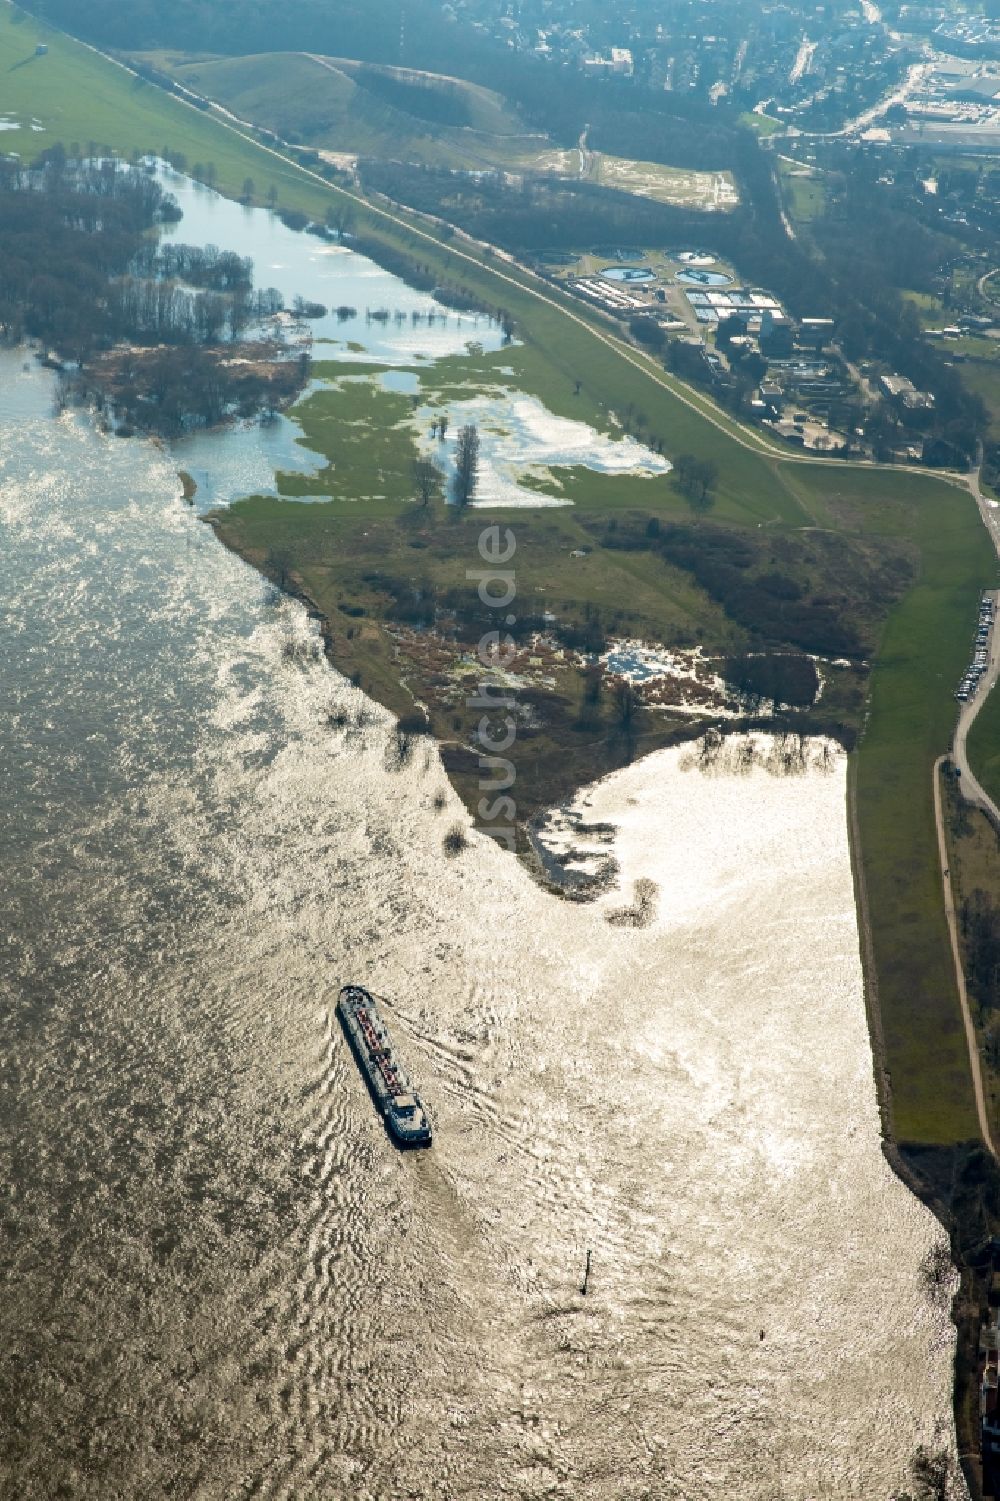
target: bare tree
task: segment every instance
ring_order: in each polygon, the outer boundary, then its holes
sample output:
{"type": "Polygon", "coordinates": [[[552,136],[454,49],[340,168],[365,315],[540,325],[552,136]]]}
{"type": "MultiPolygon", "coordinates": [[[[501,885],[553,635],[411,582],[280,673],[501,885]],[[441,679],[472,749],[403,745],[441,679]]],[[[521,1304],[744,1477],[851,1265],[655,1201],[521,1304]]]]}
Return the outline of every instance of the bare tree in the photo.
{"type": "Polygon", "coordinates": [[[456,453],[456,468],[454,486],[455,498],[458,505],[465,506],[472,500],[475,492],[478,475],[480,444],[478,427],[473,423],[462,427],[459,432],[456,453]]]}
{"type": "Polygon", "coordinates": [[[674,458],[672,478],[675,484],[687,497],[693,508],[705,510],[709,508],[713,501],[713,493],[718,481],[718,465],[712,459],[701,459],[689,454],[679,454],[674,458]]]}
{"type": "Polygon", "coordinates": [[[641,707],[641,701],[638,693],[632,683],[625,679],[618,679],[615,684],[614,691],[614,704],[617,722],[621,728],[627,731],[631,729],[641,707]]]}
{"type": "Polygon", "coordinates": [[[326,223],[328,228],[337,232],[338,236],[342,238],[350,232],[355,220],[355,205],[348,200],[329,205],[326,212],[326,223]]]}
{"type": "Polygon", "coordinates": [[[431,460],[419,456],[413,463],[413,480],[418,504],[425,509],[439,493],[440,485],[440,479],[438,469],[431,460]]]}

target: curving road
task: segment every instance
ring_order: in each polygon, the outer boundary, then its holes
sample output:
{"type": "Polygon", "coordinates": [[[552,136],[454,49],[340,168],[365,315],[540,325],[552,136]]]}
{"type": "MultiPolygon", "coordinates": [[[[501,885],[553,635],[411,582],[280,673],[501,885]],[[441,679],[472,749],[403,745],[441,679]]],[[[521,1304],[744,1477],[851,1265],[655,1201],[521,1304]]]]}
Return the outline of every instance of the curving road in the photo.
{"type": "MultiPolygon", "coordinates": [[[[984,789],[969,764],[967,753],[967,736],[977,716],[1000,675],[1000,651],[998,647],[995,621],[988,641],[988,665],[974,697],[960,706],[953,742],[952,755],[960,774],[960,788],[965,799],[982,810],[1000,827],[1000,808],[984,789]]],[[[981,464],[969,477],[969,488],[975,499],[988,534],[1000,559],[1000,505],[983,495],[980,483],[981,464]]],[[[1000,611],[1000,591],[992,591],[991,597],[1000,611]]]]}

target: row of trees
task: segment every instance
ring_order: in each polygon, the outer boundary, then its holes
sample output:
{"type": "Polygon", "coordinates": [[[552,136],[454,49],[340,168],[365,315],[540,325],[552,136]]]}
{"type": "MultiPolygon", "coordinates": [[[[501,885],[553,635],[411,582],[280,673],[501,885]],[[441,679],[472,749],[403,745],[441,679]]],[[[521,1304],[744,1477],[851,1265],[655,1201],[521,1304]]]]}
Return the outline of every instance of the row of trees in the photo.
{"type": "Polygon", "coordinates": [[[454,497],[457,504],[461,507],[468,505],[474,497],[478,478],[480,450],[481,445],[478,428],[473,422],[460,428],[456,448],[454,487],[454,497]]]}
{"type": "Polygon", "coordinates": [[[112,282],[105,293],[110,334],[169,343],[209,344],[239,338],[247,329],[280,311],[284,305],[282,295],[274,289],[228,294],[187,291],[174,283],[125,277],[112,282]]]}
{"type": "Polygon", "coordinates": [[[642,524],[612,517],[600,534],[600,546],[617,551],[651,551],[672,567],[690,573],[701,588],[759,645],[792,647],[809,654],[863,658],[871,648],[871,636],[865,633],[866,609],[878,590],[883,599],[893,599],[908,580],[905,567],[877,568],[844,538],[834,536],[787,539],[780,545],[787,558],[784,568],[767,567],[768,556],[778,545],[755,535],[719,525],[662,521],[655,517],[642,524]],[[833,593],[826,586],[826,577],[851,578],[853,591],[833,593]]]}

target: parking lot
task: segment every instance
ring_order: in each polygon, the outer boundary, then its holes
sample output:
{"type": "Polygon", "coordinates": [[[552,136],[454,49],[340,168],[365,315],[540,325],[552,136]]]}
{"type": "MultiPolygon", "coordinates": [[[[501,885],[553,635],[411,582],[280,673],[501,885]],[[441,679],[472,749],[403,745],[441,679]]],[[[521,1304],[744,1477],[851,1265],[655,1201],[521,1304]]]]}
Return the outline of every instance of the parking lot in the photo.
{"type": "Polygon", "coordinates": [[[979,617],[974,643],[972,660],[955,694],[956,699],[963,704],[976,696],[980,683],[989,666],[992,633],[995,621],[996,603],[993,595],[984,592],[980,602],[979,617]]]}

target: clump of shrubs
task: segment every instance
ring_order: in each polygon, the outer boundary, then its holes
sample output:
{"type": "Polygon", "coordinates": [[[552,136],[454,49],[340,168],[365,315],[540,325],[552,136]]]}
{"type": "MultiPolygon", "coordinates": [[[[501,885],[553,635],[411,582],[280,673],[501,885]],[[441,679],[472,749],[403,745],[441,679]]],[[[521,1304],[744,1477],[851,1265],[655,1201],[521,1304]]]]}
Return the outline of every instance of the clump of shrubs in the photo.
{"type": "Polygon", "coordinates": [[[450,858],[455,858],[466,850],[469,842],[464,829],[458,824],[454,824],[444,838],[442,844],[443,852],[450,858]]]}

